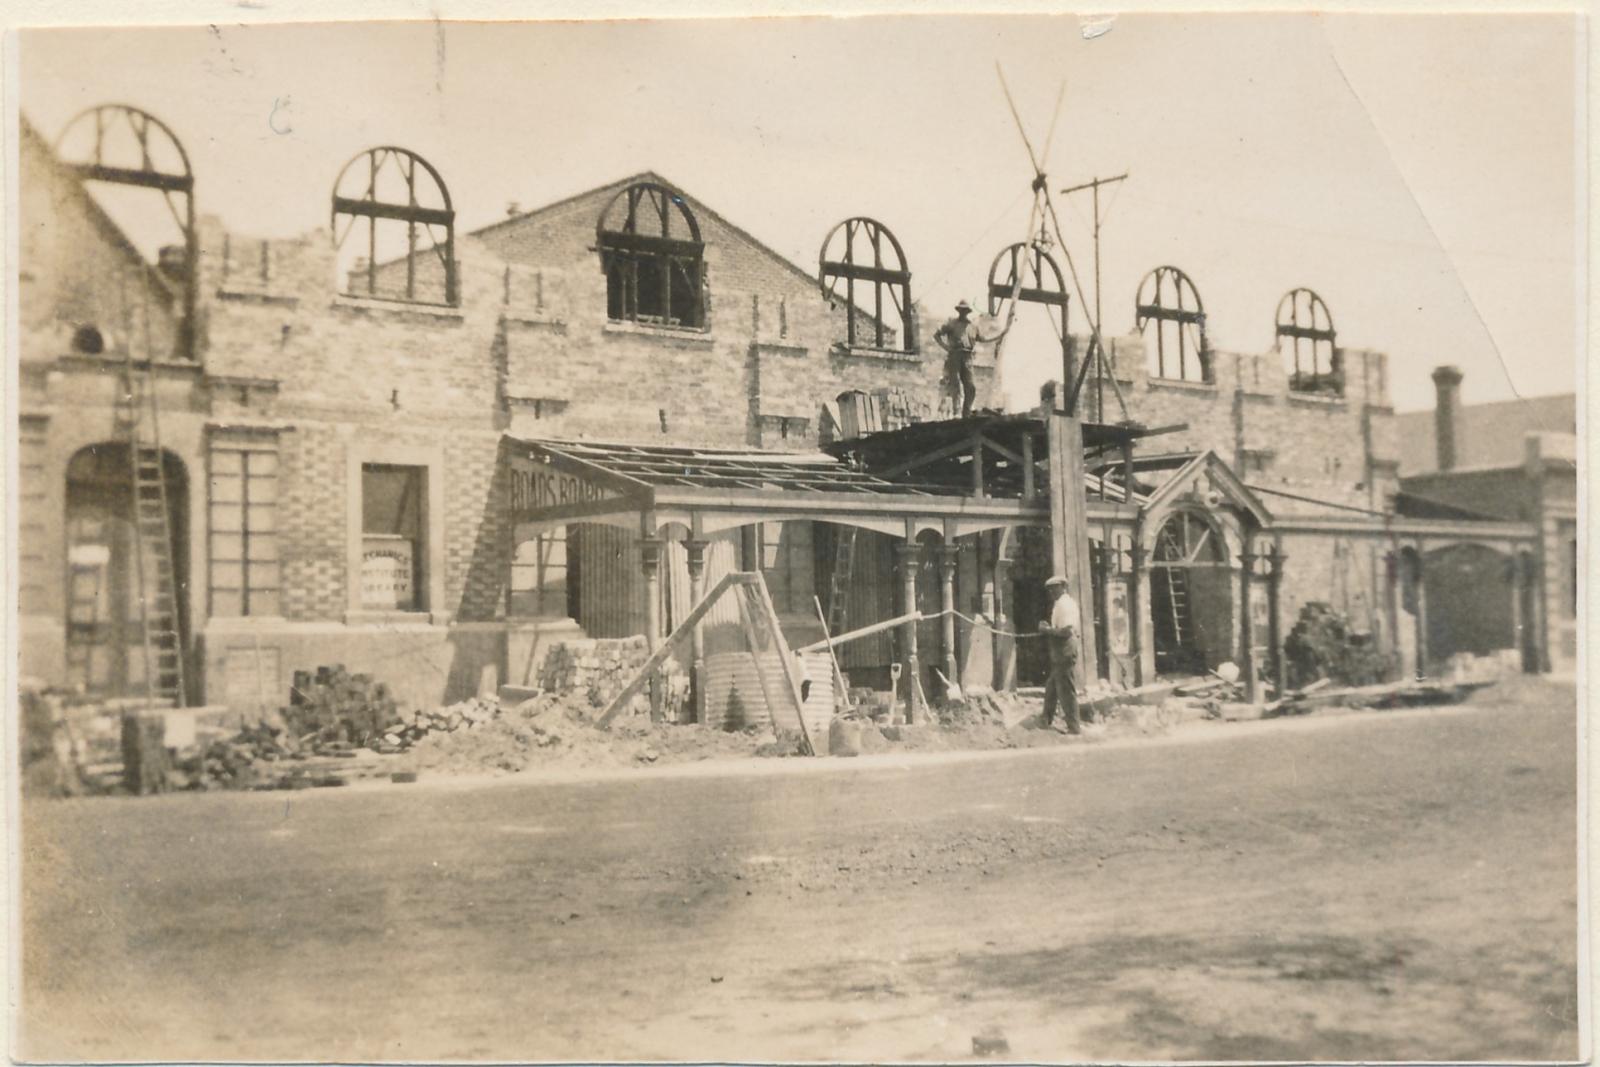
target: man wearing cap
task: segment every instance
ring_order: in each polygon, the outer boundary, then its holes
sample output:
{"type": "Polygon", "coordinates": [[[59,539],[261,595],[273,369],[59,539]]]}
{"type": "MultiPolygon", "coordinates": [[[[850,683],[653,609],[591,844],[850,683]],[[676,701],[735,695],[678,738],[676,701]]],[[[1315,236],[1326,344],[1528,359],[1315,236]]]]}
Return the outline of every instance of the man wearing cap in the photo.
{"type": "Polygon", "coordinates": [[[1075,735],[1081,732],[1078,703],[1074,675],[1078,652],[1078,632],[1082,622],[1080,607],[1067,590],[1067,579],[1058,575],[1046,581],[1046,591],[1051,603],[1049,624],[1040,628],[1047,642],[1050,662],[1050,676],[1044,691],[1043,724],[1075,735]],[[1057,725],[1055,713],[1059,704],[1062,721],[1057,725]]]}
{"type": "Polygon", "coordinates": [[[956,306],[957,317],[949,319],[936,331],[934,338],[947,352],[945,377],[952,394],[953,401],[959,401],[962,418],[970,416],[976,393],[972,364],[977,337],[976,325],[967,318],[973,308],[964,298],[956,306]]]}

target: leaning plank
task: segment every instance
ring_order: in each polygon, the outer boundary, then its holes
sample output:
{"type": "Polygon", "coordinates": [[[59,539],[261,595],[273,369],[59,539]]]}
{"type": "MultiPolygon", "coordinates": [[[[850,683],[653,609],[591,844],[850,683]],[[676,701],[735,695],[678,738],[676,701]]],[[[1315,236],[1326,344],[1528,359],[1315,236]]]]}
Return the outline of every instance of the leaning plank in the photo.
{"type": "Polygon", "coordinates": [[[723,576],[666,638],[646,662],[634,678],[609,704],[596,721],[596,726],[605,727],[638,694],[653,673],[668,657],[679,640],[690,633],[693,626],[707,614],[717,599],[730,587],[759,580],[757,576],[747,572],[731,572],[723,576]]]}
{"type": "MultiPolygon", "coordinates": [[[[924,617],[920,611],[913,611],[902,615],[831,637],[831,647],[835,648],[839,645],[914,621],[919,621],[924,617]]],[[[794,649],[795,653],[802,655],[820,651],[830,647],[830,641],[827,639],[794,649]]]]}
{"type": "Polygon", "coordinates": [[[795,672],[794,655],[783,636],[777,614],[763,579],[753,583],[760,597],[775,646],[780,653],[781,661],[793,702],[796,719],[809,756],[816,754],[804,721],[804,703],[799,679],[795,672]]]}

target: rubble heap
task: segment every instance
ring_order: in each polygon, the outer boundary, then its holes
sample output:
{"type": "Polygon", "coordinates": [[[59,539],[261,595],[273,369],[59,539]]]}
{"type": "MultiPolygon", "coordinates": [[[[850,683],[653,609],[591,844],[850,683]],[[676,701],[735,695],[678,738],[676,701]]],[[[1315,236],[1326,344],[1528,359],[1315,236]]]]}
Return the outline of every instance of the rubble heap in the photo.
{"type": "MultiPolygon", "coordinates": [[[[572,640],[555,644],[548,651],[538,673],[538,687],[546,692],[568,694],[598,712],[609,704],[638,674],[651,654],[643,635],[625,638],[572,640]]],[[[688,703],[689,677],[676,660],[669,658],[661,672],[663,679],[663,716],[669,723],[682,720],[688,703]]],[[[650,713],[648,691],[633,696],[628,708],[630,715],[645,715],[650,713]]]]}

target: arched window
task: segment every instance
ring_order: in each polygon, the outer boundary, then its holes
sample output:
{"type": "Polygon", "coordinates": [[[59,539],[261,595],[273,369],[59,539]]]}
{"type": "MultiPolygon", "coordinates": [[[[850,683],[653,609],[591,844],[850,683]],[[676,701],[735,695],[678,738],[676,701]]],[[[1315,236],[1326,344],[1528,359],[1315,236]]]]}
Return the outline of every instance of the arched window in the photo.
{"type": "Polygon", "coordinates": [[[448,190],[435,167],[408,149],[382,145],[364,151],[347,163],[336,179],[332,202],[332,223],[335,245],[343,253],[339,265],[350,295],[455,306],[458,302],[454,253],[454,213],[448,190]],[[357,241],[346,246],[352,231],[358,232],[357,241]]]}
{"type": "Polygon", "coordinates": [[[1143,334],[1150,323],[1155,325],[1154,344],[1150,346],[1150,373],[1155,378],[1212,383],[1211,351],[1207,340],[1203,304],[1190,278],[1175,266],[1161,266],[1150,272],[1141,282],[1136,297],[1136,328],[1143,334]]]}
{"type": "Polygon", "coordinates": [[[143,313],[143,327],[138,334],[150,345],[150,300],[166,308],[173,303],[173,287],[182,295],[175,336],[171,337],[178,357],[194,358],[194,323],[197,292],[197,249],[193,174],[185,149],[170,128],[149,113],[121,104],[95,106],[76,115],[63,129],[55,145],[56,156],[81,180],[160,192],[182,237],[180,253],[161,252],[164,274],[151,269],[135,281],[131,292],[119,292],[118,301],[125,306],[114,309],[123,331],[132,331],[131,315],[143,313]]]}
{"type": "Polygon", "coordinates": [[[619,191],[601,212],[596,242],[607,281],[607,315],[610,320],[699,329],[705,327],[704,272],[704,246],[698,224],[681,193],[657,183],[639,182],[619,191]]]}
{"type": "Polygon", "coordinates": [[[846,320],[846,343],[909,352],[916,351],[909,281],[911,276],[901,244],[885,226],[871,218],[853,217],[838,224],[826,235],[819,257],[819,276],[823,296],[832,308],[843,298],[846,320]],[[893,323],[886,318],[886,312],[893,312],[893,323]]]}
{"type": "Polygon", "coordinates": [[[1060,267],[1041,243],[1035,242],[1030,244],[1016,243],[1002,249],[991,265],[988,277],[988,311],[990,316],[1005,323],[1013,316],[1012,301],[1038,303],[1057,309],[1052,315],[1058,336],[1064,338],[1067,334],[1069,301],[1060,267]]]}
{"type": "Polygon", "coordinates": [[[1336,345],[1336,334],[1327,306],[1317,294],[1308,288],[1295,288],[1281,298],[1276,315],[1276,346],[1284,353],[1291,391],[1308,393],[1320,393],[1343,396],[1344,379],[1341,355],[1336,345]]]}
{"type": "Polygon", "coordinates": [[[1226,549],[1220,534],[1200,516],[1188,511],[1180,511],[1172,516],[1160,529],[1157,535],[1153,559],[1154,565],[1226,564],[1226,549]]]}

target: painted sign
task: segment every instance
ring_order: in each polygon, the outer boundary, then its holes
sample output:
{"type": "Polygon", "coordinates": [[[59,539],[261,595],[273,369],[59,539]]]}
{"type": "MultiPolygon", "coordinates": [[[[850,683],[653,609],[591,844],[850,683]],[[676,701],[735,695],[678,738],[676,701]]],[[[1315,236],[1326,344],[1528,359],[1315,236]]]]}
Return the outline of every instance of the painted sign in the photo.
{"type": "Polygon", "coordinates": [[[410,539],[381,535],[368,535],[364,538],[361,577],[362,603],[365,608],[383,610],[410,609],[415,605],[414,579],[414,544],[410,539]]]}
{"type": "Polygon", "coordinates": [[[509,463],[511,511],[518,516],[531,517],[550,509],[622,498],[620,494],[614,489],[548,463],[517,457],[509,463]]]}
{"type": "Polygon", "coordinates": [[[1129,609],[1128,584],[1126,579],[1113,579],[1108,587],[1109,611],[1108,624],[1110,652],[1119,655],[1127,655],[1131,653],[1131,619],[1129,609]]]}

